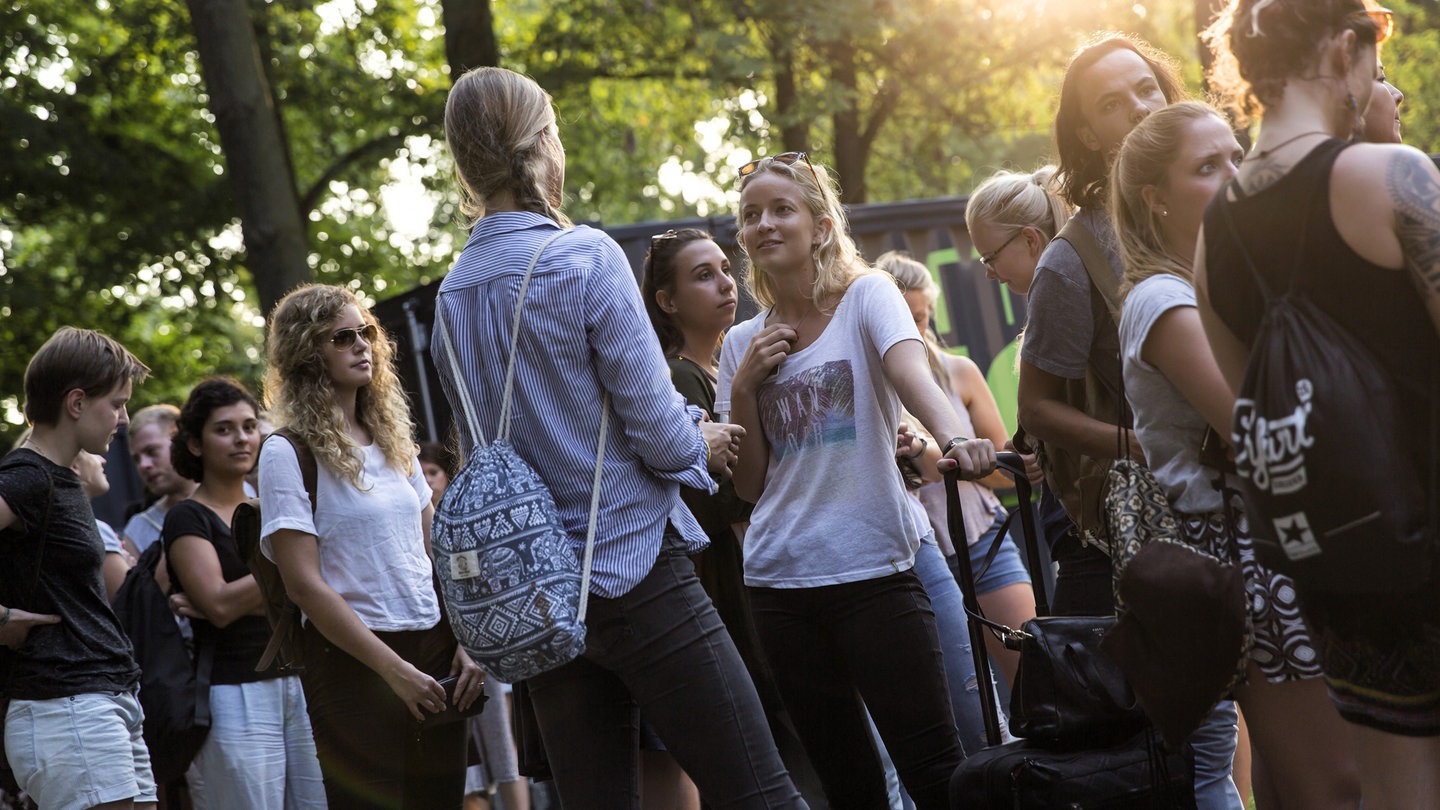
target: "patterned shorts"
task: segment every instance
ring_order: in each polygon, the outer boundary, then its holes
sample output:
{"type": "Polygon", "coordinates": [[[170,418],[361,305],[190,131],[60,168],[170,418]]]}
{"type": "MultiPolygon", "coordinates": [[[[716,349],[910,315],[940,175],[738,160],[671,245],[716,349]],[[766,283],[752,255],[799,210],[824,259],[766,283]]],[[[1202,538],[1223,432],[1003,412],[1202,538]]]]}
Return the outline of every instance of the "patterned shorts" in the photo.
{"type": "Polygon", "coordinates": [[[1221,561],[1240,565],[1245,586],[1254,641],[1247,655],[1271,683],[1321,677],[1320,656],[1301,612],[1297,593],[1291,580],[1264,567],[1257,561],[1253,542],[1245,519],[1241,516],[1233,534],[1229,529],[1223,512],[1179,514],[1185,536],[1190,544],[1221,561]]]}
{"type": "Polygon", "coordinates": [[[1412,736],[1440,737],[1440,567],[1425,586],[1407,593],[1372,595],[1305,594],[1301,597],[1305,613],[1314,631],[1332,701],[1344,718],[1354,723],[1391,733],[1412,736]]]}

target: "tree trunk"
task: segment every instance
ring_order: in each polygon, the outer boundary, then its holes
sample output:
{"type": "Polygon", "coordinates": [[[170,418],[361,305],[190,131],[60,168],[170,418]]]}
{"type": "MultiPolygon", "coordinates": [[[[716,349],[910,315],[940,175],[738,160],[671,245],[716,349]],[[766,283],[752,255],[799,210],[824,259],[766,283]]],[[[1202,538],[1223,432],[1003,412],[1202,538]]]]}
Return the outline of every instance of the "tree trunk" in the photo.
{"type": "Polygon", "coordinates": [[[841,189],[841,201],[847,205],[865,202],[867,195],[865,172],[868,155],[862,134],[858,100],[858,82],[854,48],[848,42],[834,43],[826,49],[830,55],[830,82],[845,88],[846,106],[832,115],[834,146],[834,166],[841,189]]]}
{"type": "Polygon", "coordinates": [[[273,94],[262,66],[245,0],[187,0],[197,41],[203,75],[240,214],[247,255],[246,263],[255,282],[262,313],[267,313],[285,293],[312,278],[308,262],[308,234],[289,167],[287,146],[278,126],[273,94]]]}
{"type": "Polygon", "coordinates": [[[795,73],[794,49],[780,41],[780,37],[771,37],[771,52],[776,55],[777,69],[775,78],[776,92],[776,119],[781,123],[781,141],[784,151],[809,151],[809,127],[807,121],[797,113],[799,94],[795,73]]]}
{"type": "Polygon", "coordinates": [[[494,31],[492,11],[489,0],[442,0],[442,18],[445,29],[446,56],[452,83],[470,69],[481,66],[499,66],[498,45],[494,31]]]}
{"type": "Polygon", "coordinates": [[[1193,0],[1193,11],[1196,28],[1196,46],[1202,69],[1202,77],[1208,90],[1208,74],[1213,58],[1210,48],[1203,42],[1200,35],[1223,9],[1224,5],[1223,0],[1193,0]]]}

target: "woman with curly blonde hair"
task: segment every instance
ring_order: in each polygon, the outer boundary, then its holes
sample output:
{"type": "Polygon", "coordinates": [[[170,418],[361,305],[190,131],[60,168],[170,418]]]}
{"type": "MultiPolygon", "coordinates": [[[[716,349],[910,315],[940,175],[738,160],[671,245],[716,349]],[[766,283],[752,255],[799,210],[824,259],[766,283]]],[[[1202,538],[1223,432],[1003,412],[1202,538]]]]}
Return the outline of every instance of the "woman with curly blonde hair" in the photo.
{"type": "Polygon", "coordinates": [[[408,406],[392,365],[393,347],[373,315],[353,293],[337,286],[309,285],[293,291],[276,306],[269,327],[266,403],[290,441],[267,441],[260,455],[260,495],[263,506],[262,547],[281,569],[289,595],[306,615],[302,681],[331,808],[459,808],[464,785],[464,723],[421,730],[420,721],[446,707],[447,696],[437,679],[458,674],[453,700],[463,709],[481,696],[484,676],[459,647],[441,614],[429,557],[430,489],[418,462],[408,406]],[[313,453],[317,469],[313,508],[294,443],[296,439],[313,453]]]}

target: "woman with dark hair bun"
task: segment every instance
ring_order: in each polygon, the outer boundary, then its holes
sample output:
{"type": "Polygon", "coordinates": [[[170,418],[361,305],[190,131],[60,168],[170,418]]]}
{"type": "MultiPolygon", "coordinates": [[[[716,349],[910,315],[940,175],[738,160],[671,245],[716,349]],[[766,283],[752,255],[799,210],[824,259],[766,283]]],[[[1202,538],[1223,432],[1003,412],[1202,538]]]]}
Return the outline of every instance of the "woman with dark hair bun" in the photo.
{"type": "Polygon", "coordinates": [[[166,513],[161,537],[178,596],[172,598],[192,618],[197,648],[213,647],[210,693],[212,720],[210,730],[186,777],[197,810],[323,808],[327,805],[300,678],[273,668],[258,673],[255,669],[271,635],[259,587],[238,552],[229,527],[235,508],[247,498],[243,481],[257,461],[260,442],[255,398],[236,381],[217,377],[195,385],[181,410],[171,448],[171,462],[177,474],[200,484],[189,497],[166,513]]]}
{"type": "MultiPolygon", "coordinates": [[[[1232,389],[1239,391],[1267,308],[1260,281],[1272,290],[1286,290],[1292,274],[1308,299],[1366,348],[1388,376],[1396,401],[1395,442],[1409,453],[1366,473],[1413,480],[1432,488],[1440,467],[1430,435],[1437,406],[1433,384],[1440,357],[1440,174],[1426,154],[1395,143],[1348,143],[1378,86],[1377,47],[1394,29],[1394,15],[1362,0],[1232,0],[1207,34],[1217,59],[1210,85],[1227,93],[1233,106],[1247,115],[1264,111],[1254,150],[1206,211],[1195,263],[1198,310],[1220,369],[1232,389]]],[[[1350,726],[1365,809],[1440,807],[1440,565],[1425,572],[1408,563],[1391,565],[1394,588],[1359,595],[1321,591],[1297,581],[1301,610],[1314,635],[1331,700],[1350,726]]],[[[1308,479],[1323,482],[1328,472],[1312,463],[1308,479]]],[[[1435,544],[1433,519],[1423,542],[1435,544]]],[[[1325,499],[1334,494],[1310,491],[1309,499],[1325,499]]]]}

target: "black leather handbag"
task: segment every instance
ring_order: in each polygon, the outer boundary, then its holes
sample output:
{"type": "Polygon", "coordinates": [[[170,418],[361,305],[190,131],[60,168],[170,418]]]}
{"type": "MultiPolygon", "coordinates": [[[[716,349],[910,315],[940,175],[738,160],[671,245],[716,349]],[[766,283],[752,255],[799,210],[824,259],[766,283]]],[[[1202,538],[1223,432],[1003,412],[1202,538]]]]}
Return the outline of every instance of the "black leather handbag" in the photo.
{"type": "MultiPolygon", "coordinates": [[[[1115,622],[1115,616],[1050,616],[1042,577],[1033,577],[1037,617],[1026,622],[1017,630],[985,619],[974,597],[974,576],[967,563],[957,566],[972,631],[972,648],[985,645],[980,626],[997,633],[1007,647],[1020,652],[1020,661],[1011,698],[1010,727],[1015,735],[1043,743],[1101,745],[1131,737],[1146,727],[1147,719],[1119,668],[1100,650],[1100,639],[1115,622]]],[[[1032,572],[1042,569],[1033,515],[1029,510],[1030,488],[1023,466],[1013,454],[1002,453],[1000,465],[1014,472],[1026,549],[1032,572]]],[[[948,510],[952,537],[965,537],[956,488],[947,483],[948,510]]],[[[997,731],[991,735],[992,745],[1000,739],[997,731]]],[[[990,698],[982,693],[982,706],[990,698]]]]}
{"type": "Polygon", "coordinates": [[[1144,728],[1148,720],[1119,667],[1100,649],[1101,638],[1116,623],[1114,616],[1044,616],[1027,621],[1018,633],[1012,634],[1006,645],[1021,652],[1011,700],[1011,730],[1018,736],[1037,741],[1102,743],[1129,738],[1144,728]]]}

